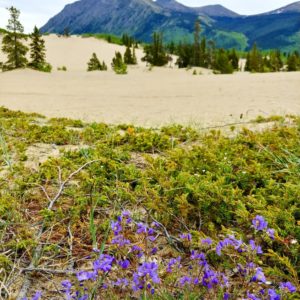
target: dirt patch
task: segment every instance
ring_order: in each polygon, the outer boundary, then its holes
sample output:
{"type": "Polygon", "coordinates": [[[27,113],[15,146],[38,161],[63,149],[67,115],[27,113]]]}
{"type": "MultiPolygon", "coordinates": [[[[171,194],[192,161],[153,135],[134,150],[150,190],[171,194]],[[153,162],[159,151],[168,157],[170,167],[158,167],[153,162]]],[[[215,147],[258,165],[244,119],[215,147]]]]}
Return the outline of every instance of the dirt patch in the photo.
{"type": "Polygon", "coordinates": [[[47,161],[50,157],[55,158],[56,158],[60,157],[62,152],[65,151],[78,151],[82,149],[86,149],[90,147],[86,145],[72,145],[58,146],[54,144],[37,143],[28,147],[26,151],[27,160],[25,163],[25,167],[30,169],[37,170],[38,170],[40,164],[41,164],[47,161]]]}

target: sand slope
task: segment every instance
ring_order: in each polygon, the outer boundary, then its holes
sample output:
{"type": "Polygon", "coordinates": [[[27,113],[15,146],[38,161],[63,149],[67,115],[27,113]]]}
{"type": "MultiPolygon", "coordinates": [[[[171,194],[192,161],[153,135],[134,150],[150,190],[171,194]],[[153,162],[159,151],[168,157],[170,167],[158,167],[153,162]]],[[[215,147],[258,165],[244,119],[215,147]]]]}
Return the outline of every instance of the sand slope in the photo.
{"type": "MultiPolygon", "coordinates": [[[[90,38],[71,37],[67,39],[54,36],[47,36],[46,40],[48,61],[55,67],[53,73],[46,74],[29,70],[20,70],[12,72],[0,73],[0,104],[9,108],[41,113],[51,117],[64,117],[78,118],[89,121],[100,121],[112,123],[129,122],[144,125],[159,125],[170,122],[212,124],[238,121],[241,113],[246,120],[253,118],[258,115],[283,114],[289,113],[300,114],[300,72],[290,73],[258,74],[239,73],[232,75],[212,75],[210,71],[202,70],[203,75],[192,76],[192,71],[180,70],[173,68],[155,68],[150,72],[143,62],[137,67],[129,67],[129,74],[124,76],[116,75],[111,71],[105,72],[86,72],[86,64],[92,52],[96,52],[101,60],[105,60],[108,66],[116,50],[123,52],[126,48],[90,38]],[[68,72],[57,72],[56,67],[64,65],[68,67],[68,72]]],[[[137,55],[140,59],[143,51],[137,50],[137,55]]]]}

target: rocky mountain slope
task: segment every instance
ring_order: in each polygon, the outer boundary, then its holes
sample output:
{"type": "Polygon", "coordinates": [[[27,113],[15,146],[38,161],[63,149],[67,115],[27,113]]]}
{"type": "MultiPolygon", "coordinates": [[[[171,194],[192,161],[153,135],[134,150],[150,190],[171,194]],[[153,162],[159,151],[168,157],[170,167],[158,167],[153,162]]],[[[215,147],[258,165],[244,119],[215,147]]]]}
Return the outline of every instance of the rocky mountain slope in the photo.
{"type": "Polygon", "coordinates": [[[42,32],[62,33],[66,27],[74,34],[91,33],[110,33],[118,35],[125,33],[131,34],[140,40],[149,41],[154,30],[164,32],[164,39],[177,41],[192,40],[195,20],[200,19],[203,34],[209,39],[213,39],[219,47],[231,48],[235,47],[241,50],[249,48],[255,41],[262,49],[277,48],[288,51],[300,48],[300,1],[267,13],[249,16],[242,16],[220,5],[213,5],[201,7],[187,7],[174,0],[82,0],[66,5],[62,11],[47,22],[42,28],[42,32]]]}

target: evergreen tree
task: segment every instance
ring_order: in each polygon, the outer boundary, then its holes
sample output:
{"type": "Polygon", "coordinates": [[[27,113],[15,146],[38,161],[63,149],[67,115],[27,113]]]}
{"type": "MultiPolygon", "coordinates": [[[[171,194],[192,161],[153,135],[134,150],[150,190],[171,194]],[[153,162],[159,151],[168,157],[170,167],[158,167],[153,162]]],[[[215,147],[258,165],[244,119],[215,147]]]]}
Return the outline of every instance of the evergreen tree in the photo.
{"type": "Polygon", "coordinates": [[[7,32],[4,36],[2,41],[3,47],[2,45],[2,50],[7,56],[8,60],[3,66],[3,70],[9,70],[26,67],[27,63],[26,54],[28,52],[28,48],[24,45],[23,45],[22,41],[27,39],[24,33],[24,28],[19,20],[20,13],[21,12],[14,7],[10,7],[8,10],[10,14],[10,18],[8,22],[7,28],[7,32]]]}
{"type": "Polygon", "coordinates": [[[300,60],[299,55],[298,57],[296,51],[295,53],[289,54],[287,60],[287,69],[289,72],[294,71],[300,70],[300,60]]]}
{"type": "Polygon", "coordinates": [[[214,69],[219,71],[223,74],[232,74],[234,70],[234,69],[229,59],[227,51],[226,51],[223,49],[219,49],[217,53],[216,60],[214,65],[214,69]]]}
{"type": "Polygon", "coordinates": [[[210,40],[208,42],[208,46],[206,52],[207,52],[206,57],[206,63],[208,68],[213,68],[214,63],[215,65],[216,53],[216,47],[214,41],[210,40]]]}
{"type": "Polygon", "coordinates": [[[112,61],[112,67],[116,74],[127,74],[127,66],[124,62],[122,56],[123,55],[119,52],[117,52],[116,51],[115,56],[112,61]]]}
{"type": "Polygon", "coordinates": [[[200,66],[200,34],[201,30],[200,23],[198,20],[195,23],[194,38],[194,42],[193,65],[196,66],[200,66]]]}
{"type": "Polygon", "coordinates": [[[106,71],[107,69],[107,67],[104,61],[103,62],[103,63],[100,62],[96,54],[94,53],[93,53],[91,58],[89,62],[88,63],[88,71],[106,71]]]}
{"type": "Polygon", "coordinates": [[[37,70],[44,70],[45,67],[49,66],[49,64],[47,64],[45,59],[46,55],[45,41],[42,38],[42,36],[38,28],[35,26],[33,32],[30,37],[31,41],[30,46],[30,53],[31,61],[29,65],[31,67],[37,70]]]}
{"type": "Polygon", "coordinates": [[[264,63],[266,68],[267,66],[268,70],[269,71],[276,72],[280,71],[283,66],[283,63],[281,58],[281,54],[279,50],[274,50],[276,51],[270,51],[269,55],[265,58],[264,63]]]}
{"type": "Polygon", "coordinates": [[[121,40],[122,40],[122,44],[126,46],[127,47],[131,47],[134,43],[134,38],[130,36],[127,34],[123,34],[121,40]]]}
{"type": "Polygon", "coordinates": [[[246,71],[255,72],[263,72],[263,59],[261,54],[258,49],[256,45],[256,43],[255,42],[251,50],[247,55],[247,59],[246,63],[245,68],[246,71]]]}
{"type": "Polygon", "coordinates": [[[162,34],[154,32],[153,37],[152,44],[145,46],[144,49],[145,56],[142,59],[142,61],[145,61],[149,63],[154,66],[162,66],[166,65],[169,61],[169,57],[167,54],[163,45],[163,39],[162,34]]]}
{"type": "Polygon", "coordinates": [[[65,27],[67,28],[64,28],[62,36],[63,35],[65,37],[70,37],[70,31],[69,27],[65,27]]]}
{"type": "Polygon", "coordinates": [[[200,44],[200,50],[199,65],[202,67],[207,67],[208,63],[207,62],[207,56],[206,43],[206,39],[207,38],[203,37],[200,44]]]}
{"type": "Polygon", "coordinates": [[[124,54],[124,63],[128,65],[133,65],[137,64],[137,60],[135,54],[135,50],[134,45],[132,51],[131,50],[130,46],[128,46],[127,45],[126,50],[124,54]]]}
{"type": "Polygon", "coordinates": [[[179,68],[185,68],[192,65],[193,63],[193,46],[190,44],[185,43],[185,44],[180,43],[177,48],[176,55],[177,53],[178,58],[176,62],[176,66],[177,64],[179,68]]]}
{"type": "Polygon", "coordinates": [[[239,56],[237,54],[235,49],[233,49],[228,53],[228,57],[234,70],[238,70],[239,68],[239,56]]]}

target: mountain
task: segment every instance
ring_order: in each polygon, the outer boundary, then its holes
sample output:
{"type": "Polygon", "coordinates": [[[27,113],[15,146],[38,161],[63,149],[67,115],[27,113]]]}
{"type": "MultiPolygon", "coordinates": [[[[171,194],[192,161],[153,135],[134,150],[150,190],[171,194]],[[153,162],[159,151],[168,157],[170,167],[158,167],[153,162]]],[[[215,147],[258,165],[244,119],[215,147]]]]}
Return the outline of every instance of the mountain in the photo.
{"type": "Polygon", "coordinates": [[[264,13],[267,14],[274,14],[291,13],[300,13],[300,1],[296,2],[295,2],[288,5],[280,8],[276,10],[274,10],[270,12],[264,13]]]}
{"type": "Polygon", "coordinates": [[[278,48],[288,51],[300,48],[300,1],[267,13],[249,16],[240,15],[220,5],[212,5],[200,7],[188,7],[174,0],[82,0],[66,5],[62,11],[51,19],[41,28],[42,32],[61,33],[68,27],[72,34],[95,33],[109,33],[119,35],[126,33],[134,36],[139,40],[147,42],[151,40],[151,36],[154,31],[163,31],[165,41],[192,41],[195,21],[199,19],[201,24],[202,34],[215,41],[218,47],[230,48],[234,47],[241,50],[249,48],[256,42],[261,49],[278,48]]]}
{"type": "Polygon", "coordinates": [[[221,5],[209,5],[205,6],[196,8],[193,8],[194,11],[201,14],[207,15],[211,17],[232,17],[232,18],[240,16],[240,15],[235,12],[232,11],[221,5]]]}

